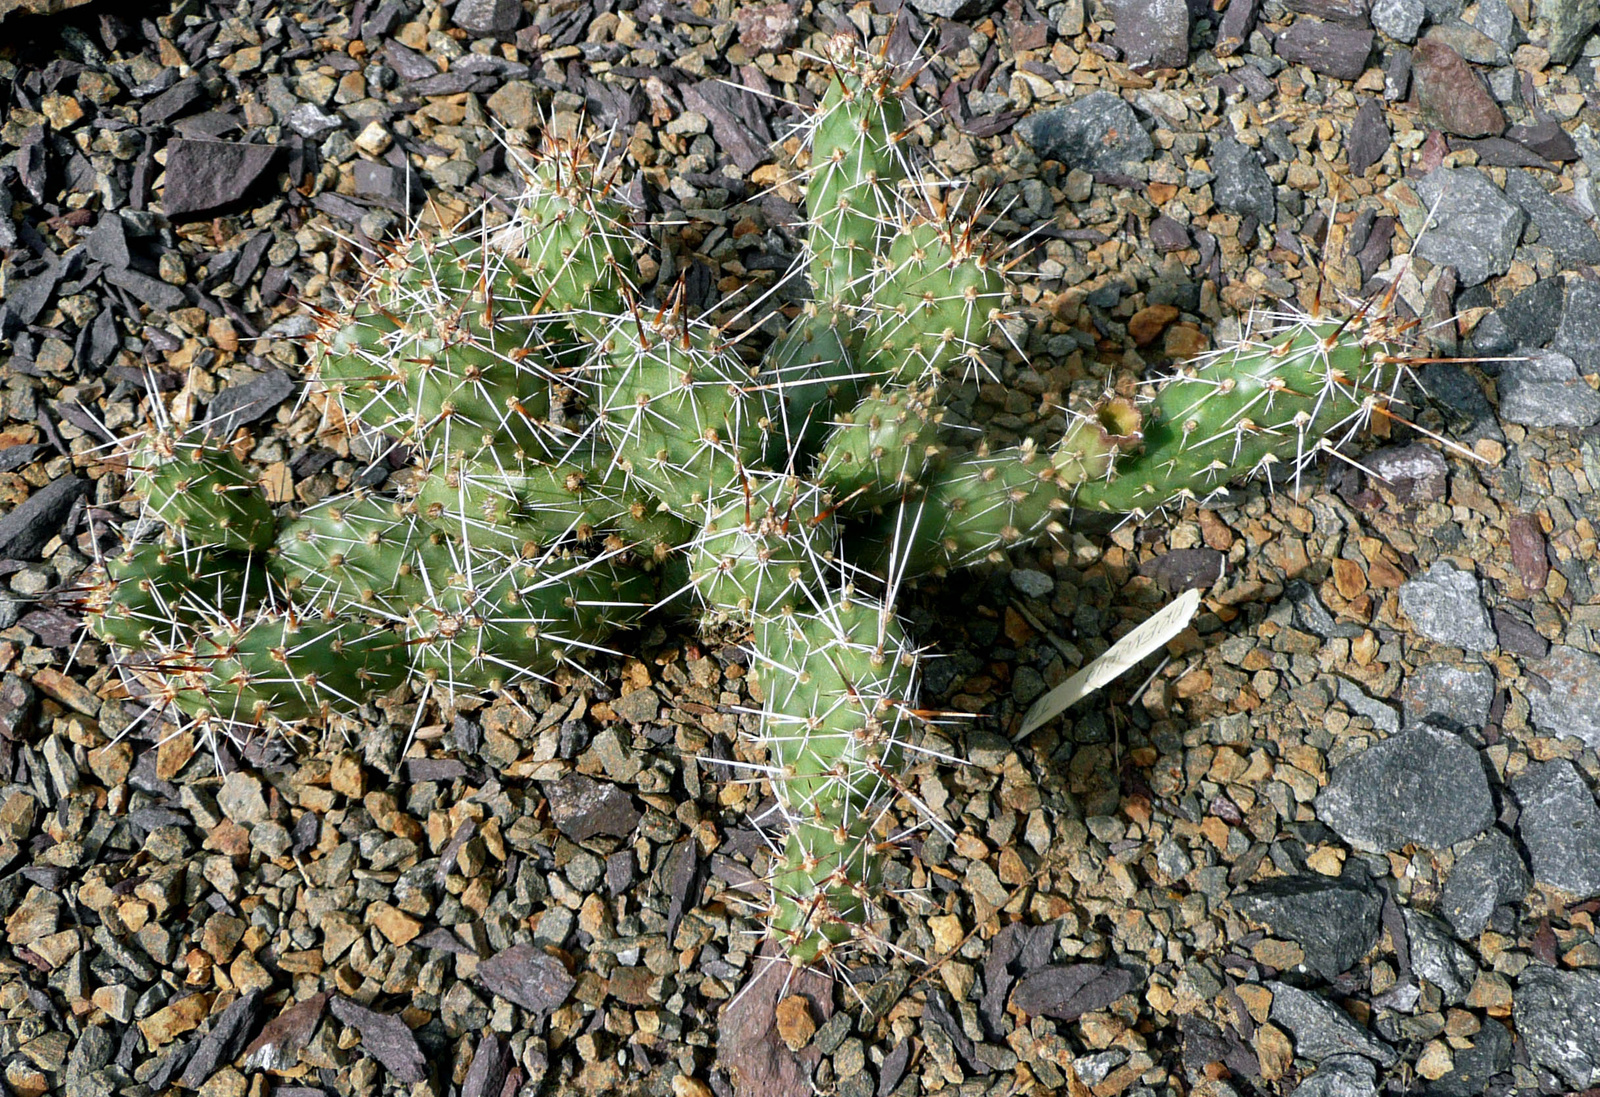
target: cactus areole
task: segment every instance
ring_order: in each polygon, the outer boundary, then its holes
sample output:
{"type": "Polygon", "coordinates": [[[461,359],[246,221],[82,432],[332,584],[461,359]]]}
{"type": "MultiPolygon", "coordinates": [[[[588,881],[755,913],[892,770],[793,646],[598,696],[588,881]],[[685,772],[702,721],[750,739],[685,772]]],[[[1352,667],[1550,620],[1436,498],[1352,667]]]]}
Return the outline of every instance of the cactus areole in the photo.
{"type": "Polygon", "coordinates": [[[898,777],[919,746],[918,650],[896,616],[895,597],[908,578],[984,560],[1064,526],[1073,509],[1136,513],[1207,494],[1251,472],[1280,479],[1359,424],[1393,386],[1398,365],[1381,318],[1359,315],[1342,323],[1291,317],[1187,366],[1145,400],[1111,398],[1072,416],[1062,437],[1005,448],[963,440],[942,422],[949,388],[997,360],[1009,289],[974,223],[948,220],[909,161],[899,75],[877,59],[841,50],[830,89],[809,123],[807,251],[797,269],[813,293],[772,342],[759,363],[720,328],[642,286],[634,260],[644,249],[608,175],[574,144],[549,148],[527,163],[527,192],[508,223],[399,245],[377,260],[350,308],[323,316],[310,356],[306,399],[372,452],[410,455],[384,494],[357,492],[283,512],[221,438],[157,428],[130,442],[129,482],[167,536],[106,561],[87,607],[90,628],[173,714],[223,734],[347,713],[407,683],[423,701],[503,688],[583,658],[658,606],[682,606],[741,629],[749,645],[769,781],[789,831],[774,859],[766,921],[796,964],[828,959],[872,936],[893,802],[913,798],[898,777]]]}

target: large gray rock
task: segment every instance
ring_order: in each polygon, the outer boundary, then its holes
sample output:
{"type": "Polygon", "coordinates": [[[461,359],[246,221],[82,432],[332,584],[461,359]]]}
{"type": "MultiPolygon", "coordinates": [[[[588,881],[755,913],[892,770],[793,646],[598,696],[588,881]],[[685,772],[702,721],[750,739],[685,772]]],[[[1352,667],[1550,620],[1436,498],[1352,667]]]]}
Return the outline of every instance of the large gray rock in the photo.
{"type": "Polygon", "coordinates": [[[1430,262],[1453,267],[1463,288],[1477,285],[1508,270],[1523,230],[1527,216],[1489,179],[1475,168],[1438,168],[1421,181],[1417,190],[1424,203],[1435,212],[1431,225],[1414,247],[1413,254],[1430,262]]]}
{"type": "Polygon", "coordinates": [[[1311,874],[1273,879],[1229,899],[1233,906],[1248,918],[1267,925],[1275,935],[1299,944],[1306,956],[1305,966],[1329,982],[1354,965],[1376,942],[1379,933],[1381,898],[1369,883],[1349,876],[1338,878],[1311,874]]]}
{"type": "Polygon", "coordinates": [[[1372,852],[1396,851],[1411,842],[1431,849],[1444,849],[1484,831],[1494,820],[1494,805],[1485,770],[1476,750],[1455,733],[1423,723],[1384,740],[1339,764],[1315,802],[1317,816],[1356,849],[1372,852]]]}
{"type": "Polygon", "coordinates": [[[1524,360],[1503,362],[1499,379],[1500,413],[1503,420],[1525,426],[1585,429],[1600,420],[1600,395],[1579,375],[1576,364],[1570,357],[1555,351],[1528,349],[1524,360]]]}
{"type": "Polygon", "coordinates": [[[1327,999],[1284,983],[1274,981],[1266,984],[1273,994],[1270,1010],[1270,1020],[1293,1036],[1297,1056],[1318,1061],[1341,1055],[1358,1055],[1386,1066],[1393,1065],[1400,1058],[1395,1050],[1360,1026],[1346,1013],[1327,999]]]}
{"type": "Polygon", "coordinates": [[[1179,68],[1187,65],[1190,24],[1189,5],[1183,0],[1112,0],[1112,11],[1117,25],[1111,42],[1121,51],[1128,65],[1162,68],[1179,68]]]}
{"type": "Polygon", "coordinates": [[[1560,970],[1535,964],[1525,969],[1518,981],[1513,1000],[1513,1020],[1533,1063],[1555,1075],[1573,1090],[1586,1090],[1600,1084],[1600,973],[1592,970],[1560,970]]]}
{"type": "Polygon", "coordinates": [[[1548,32],[1548,48],[1552,62],[1561,65],[1570,64],[1577,56],[1589,34],[1600,21],[1600,0],[1534,0],[1532,7],[1535,18],[1544,22],[1548,32]]]}
{"type": "Polygon", "coordinates": [[[1508,836],[1498,829],[1491,829],[1486,836],[1458,859],[1445,883],[1436,910],[1449,924],[1457,937],[1469,941],[1476,939],[1488,925],[1496,908],[1504,904],[1521,902],[1531,886],[1532,878],[1520,854],[1508,836]]]}
{"type": "Polygon", "coordinates": [[[1034,149],[1039,157],[1091,172],[1115,173],[1124,171],[1129,161],[1142,162],[1152,155],[1155,146],[1130,105],[1120,97],[1110,92],[1098,91],[1078,99],[1068,106],[1032,114],[1018,122],[1015,129],[1019,137],[1034,149]]]}
{"type": "Polygon", "coordinates": [[[1453,939],[1443,924],[1425,914],[1409,908],[1402,908],[1410,950],[1411,965],[1414,972],[1439,988],[1444,1002],[1452,1005],[1460,1003],[1467,995],[1478,973],[1478,968],[1470,953],[1453,939]]]}
{"type": "Polygon", "coordinates": [[[1273,225],[1276,220],[1276,190],[1256,151],[1243,145],[1231,136],[1226,136],[1214,144],[1210,166],[1216,178],[1213,184],[1213,197],[1220,207],[1243,216],[1252,214],[1262,225],[1273,225]]]}
{"type": "Polygon", "coordinates": [[[1527,851],[1535,881],[1571,893],[1582,900],[1600,894],[1600,808],[1576,767],[1569,760],[1561,759],[1531,766],[1512,782],[1512,790],[1521,809],[1516,831],[1527,851]]]}
{"type": "Polygon", "coordinates": [[[1527,667],[1548,688],[1539,688],[1538,682],[1529,692],[1533,724],[1541,731],[1555,736],[1577,738],[1591,748],[1600,749],[1600,656],[1569,645],[1555,645],[1543,659],[1527,667]]]}
{"type": "Polygon", "coordinates": [[[1564,265],[1591,264],[1600,263],[1600,239],[1585,217],[1562,199],[1550,193],[1527,171],[1507,170],[1505,194],[1524,210],[1538,229],[1538,244],[1552,249],[1564,265]]]}
{"type": "Polygon", "coordinates": [[[1580,277],[1567,278],[1565,301],[1559,329],[1549,348],[1573,358],[1581,373],[1600,372],[1600,286],[1580,277]]]}
{"type": "Polygon", "coordinates": [[[1402,583],[1398,593],[1400,604],[1416,631],[1431,640],[1470,651],[1488,651],[1496,648],[1498,643],[1477,579],[1471,573],[1461,571],[1448,561],[1436,561],[1425,574],[1402,583]]]}
{"type": "Polygon", "coordinates": [[[1407,725],[1430,723],[1450,731],[1479,733],[1487,723],[1494,696],[1495,681],[1493,672],[1484,667],[1470,668],[1432,662],[1406,677],[1402,690],[1402,703],[1407,725]]]}
{"type": "Polygon", "coordinates": [[[1398,41],[1409,43],[1415,40],[1426,14],[1426,9],[1423,0],[1374,0],[1370,13],[1371,20],[1377,28],[1398,41]]]}
{"type": "Polygon", "coordinates": [[[1371,1060],[1359,1055],[1342,1054],[1326,1057],[1317,1067],[1316,1071],[1293,1090],[1294,1097],[1376,1097],[1376,1067],[1371,1060]]]}

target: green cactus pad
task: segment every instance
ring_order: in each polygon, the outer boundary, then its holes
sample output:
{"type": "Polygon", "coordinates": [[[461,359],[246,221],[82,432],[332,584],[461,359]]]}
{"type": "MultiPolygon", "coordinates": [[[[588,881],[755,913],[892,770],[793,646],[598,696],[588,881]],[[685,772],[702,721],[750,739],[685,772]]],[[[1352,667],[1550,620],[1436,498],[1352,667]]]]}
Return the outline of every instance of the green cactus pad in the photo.
{"type": "Polygon", "coordinates": [[[177,704],[190,714],[238,724],[303,721],[316,718],[329,709],[352,711],[368,699],[397,686],[406,676],[406,651],[395,631],[352,617],[328,619],[268,611],[240,623],[222,623],[204,632],[194,647],[191,660],[200,673],[190,686],[177,694],[177,704]]]}
{"type": "Polygon", "coordinates": [[[773,792],[795,828],[774,878],[773,928],[793,959],[806,964],[857,932],[868,916],[881,857],[873,832],[881,806],[898,792],[897,775],[916,717],[916,653],[907,643],[898,620],[882,604],[841,596],[804,612],[789,612],[757,620],[753,672],[766,694],[762,731],[772,769],[773,792]]]}
{"type": "Polygon", "coordinates": [[[423,575],[427,553],[438,553],[444,540],[439,532],[397,512],[393,502],[370,496],[347,496],[325,500],[284,524],[271,556],[272,569],[296,603],[338,612],[341,607],[357,606],[391,615],[402,613],[425,596],[423,575]]]}
{"type": "Polygon", "coordinates": [[[265,597],[266,574],[259,558],[227,550],[170,544],[151,543],[136,545],[99,567],[84,606],[89,627],[99,639],[133,651],[179,644],[186,632],[209,615],[242,617],[265,597]]]}
{"type": "Polygon", "coordinates": [[[186,542],[245,551],[268,548],[275,534],[277,522],[259,483],[231,451],[208,440],[180,439],[164,432],[145,437],[129,459],[137,491],[143,495],[146,509],[186,542]]]}
{"type": "Polygon", "coordinates": [[[523,678],[547,675],[559,665],[594,651],[613,630],[633,624],[652,602],[652,585],[645,575],[605,562],[547,559],[530,564],[508,560],[498,568],[480,563],[474,570],[461,569],[444,584],[435,586],[427,600],[409,614],[404,626],[417,673],[447,693],[493,690],[523,678]]]}
{"type": "Polygon", "coordinates": [[[345,414],[374,430],[445,453],[476,452],[487,447],[510,457],[543,456],[550,442],[540,423],[548,415],[551,370],[540,359],[536,330],[527,320],[538,304],[538,294],[504,253],[472,240],[457,239],[434,247],[418,242],[379,268],[354,311],[326,319],[312,374],[332,394],[345,414]]]}
{"type": "Polygon", "coordinates": [[[803,480],[772,474],[750,474],[735,486],[725,490],[707,507],[704,521],[689,559],[698,597],[712,610],[741,615],[764,615],[805,602],[805,590],[814,584],[837,545],[838,534],[829,495],[803,480]]]}
{"type": "Polygon", "coordinates": [[[1303,319],[1291,321],[1287,328],[1209,355],[1165,382],[1144,410],[1144,450],[1119,460],[1111,476],[1081,483],[1072,499],[1075,506],[1101,511],[1142,512],[1179,499],[1200,499],[1242,477],[1255,476],[1283,482],[1295,477],[1306,462],[1325,446],[1354,434],[1364,423],[1371,406],[1390,394],[1398,375],[1396,348],[1386,342],[1384,326],[1356,318],[1344,323],[1303,319]]]}
{"type": "Polygon", "coordinates": [[[846,513],[862,513],[914,492],[925,468],[938,453],[936,437],[942,414],[936,407],[934,390],[909,388],[873,391],[848,412],[838,415],[818,461],[815,478],[830,490],[846,513]]]}
{"type": "Polygon", "coordinates": [[[901,384],[933,378],[954,365],[965,375],[978,374],[978,352],[986,343],[993,316],[1004,301],[1004,284],[985,256],[952,232],[927,222],[905,226],[894,236],[873,286],[866,308],[870,319],[862,343],[867,370],[901,384]]]}

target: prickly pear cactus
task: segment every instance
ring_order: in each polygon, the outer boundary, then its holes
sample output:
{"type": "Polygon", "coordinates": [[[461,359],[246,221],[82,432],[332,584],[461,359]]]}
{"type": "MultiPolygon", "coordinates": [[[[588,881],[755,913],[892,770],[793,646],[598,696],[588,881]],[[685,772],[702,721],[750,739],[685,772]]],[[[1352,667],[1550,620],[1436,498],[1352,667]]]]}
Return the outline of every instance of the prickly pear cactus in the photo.
{"type": "Polygon", "coordinates": [[[156,428],[130,443],[129,480],[165,537],[108,561],[87,606],[91,631],[122,651],[151,696],[211,733],[234,734],[353,712],[400,687],[443,705],[581,662],[648,612],[686,612],[741,630],[750,648],[769,782],[790,829],[772,872],[768,923],[797,964],[837,957],[871,933],[892,803],[915,800],[899,776],[919,748],[918,653],[893,604],[908,579],[978,562],[1067,526],[1075,509],[1137,513],[1204,495],[1246,474],[1282,478],[1360,425],[1392,389],[1400,363],[1383,318],[1364,314],[1343,323],[1295,318],[1187,366],[1144,401],[1113,396],[1073,414],[1062,437],[1000,448],[947,429],[950,389],[991,367],[1008,349],[998,322],[1014,318],[1005,280],[974,220],[953,218],[913,168],[898,73],[878,59],[841,50],[832,86],[809,122],[808,252],[797,266],[813,296],[759,359],[707,318],[688,315],[680,293],[647,293],[634,262],[647,245],[616,196],[616,179],[573,144],[555,146],[526,163],[527,192],[511,218],[387,250],[346,309],[320,314],[305,390],[331,430],[402,468],[385,494],[363,492],[276,511],[224,439],[156,428]]]}

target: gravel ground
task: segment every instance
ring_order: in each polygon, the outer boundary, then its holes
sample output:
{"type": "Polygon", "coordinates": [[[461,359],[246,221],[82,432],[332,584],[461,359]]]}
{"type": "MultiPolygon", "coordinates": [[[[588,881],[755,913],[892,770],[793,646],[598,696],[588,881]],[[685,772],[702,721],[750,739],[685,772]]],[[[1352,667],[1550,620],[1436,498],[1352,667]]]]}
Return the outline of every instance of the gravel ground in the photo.
{"type": "Polygon", "coordinates": [[[16,1095],[639,1094],[1229,1094],[1564,1093],[1600,1087],[1600,549],[1600,241],[1596,7],[1586,0],[1226,0],[1217,6],[1162,0],[765,4],[643,1],[183,2],[7,17],[0,52],[0,869],[0,1074],[16,1095]],[[889,935],[922,965],[884,958],[845,984],[768,965],[744,899],[766,866],[759,788],[732,782],[749,727],[743,652],[666,619],[627,640],[629,657],[434,719],[402,754],[415,711],[405,702],[311,742],[221,750],[151,730],[96,643],[80,643],[72,588],[134,514],[101,445],[139,424],[151,381],[182,409],[226,423],[277,502],[313,502],[364,474],[351,455],[323,448],[293,399],[306,302],[330,302],[362,252],[416,216],[436,225],[512,190],[496,132],[610,130],[637,177],[627,194],[657,226],[656,276],[702,302],[779,277],[797,251],[792,122],[824,85],[817,38],[842,29],[919,66],[915,135],[938,169],[998,189],[1001,238],[1034,232],[1022,284],[1030,359],[955,397],[958,412],[1004,441],[1048,428],[1042,395],[1090,392],[1204,348],[1253,306],[1396,289],[1441,358],[1516,356],[1516,361],[1425,363],[1409,419],[1458,443],[1446,451],[1399,424],[1292,495],[1247,490],[1144,526],[1096,527],[914,594],[905,612],[946,657],[928,665],[931,703],[974,716],[929,743],[969,764],[918,768],[913,785],[958,837],[919,832],[892,861],[889,935]],[[1138,673],[1013,746],[1025,708],[1183,588],[1206,592],[1196,623],[1138,673]],[[1431,206],[1442,223],[1411,249],[1431,206]]]}

